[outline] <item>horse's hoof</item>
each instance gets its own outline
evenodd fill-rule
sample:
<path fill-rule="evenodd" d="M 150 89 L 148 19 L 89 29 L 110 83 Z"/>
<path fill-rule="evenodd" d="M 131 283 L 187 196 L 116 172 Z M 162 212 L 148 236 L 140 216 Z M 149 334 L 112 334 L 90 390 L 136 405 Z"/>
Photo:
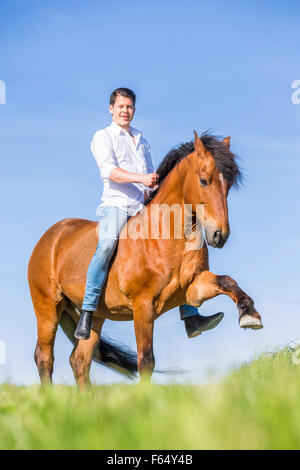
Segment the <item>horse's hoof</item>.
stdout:
<path fill-rule="evenodd" d="M 239 321 L 239 324 L 241 328 L 250 328 L 255 330 L 263 328 L 263 326 L 260 319 L 247 314 L 243 314 L 245 315 L 242 315 Z"/>

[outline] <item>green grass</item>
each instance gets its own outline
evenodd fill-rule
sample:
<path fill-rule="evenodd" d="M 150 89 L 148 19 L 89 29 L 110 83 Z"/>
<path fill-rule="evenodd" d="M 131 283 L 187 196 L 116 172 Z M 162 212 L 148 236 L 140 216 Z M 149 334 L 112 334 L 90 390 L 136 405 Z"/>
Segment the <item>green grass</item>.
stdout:
<path fill-rule="evenodd" d="M 292 364 L 292 352 L 285 350 L 271 354 L 266 354 L 237 370 L 219 384 L 200 386 L 119 385 L 107 386 L 95 386 L 92 391 L 80 394 L 75 387 L 57 386 L 42 390 L 39 386 L 20 387 L 8 384 L 0 385 L 0 449 L 295 449 L 300 448 L 300 365 Z"/>

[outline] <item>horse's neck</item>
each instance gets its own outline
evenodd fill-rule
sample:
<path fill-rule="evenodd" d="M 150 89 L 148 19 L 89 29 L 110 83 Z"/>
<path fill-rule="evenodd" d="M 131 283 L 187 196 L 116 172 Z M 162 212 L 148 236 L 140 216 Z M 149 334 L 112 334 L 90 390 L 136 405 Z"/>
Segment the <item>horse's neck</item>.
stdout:
<path fill-rule="evenodd" d="M 163 286 L 165 279 L 171 279 L 174 284 L 172 288 L 185 288 L 193 279 L 197 271 L 202 268 L 205 257 L 205 250 L 197 249 L 190 245 L 191 241 L 185 238 L 184 227 L 184 204 L 183 189 L 185 172 L 179 168 L 175 168 L 166 178 L 154 199 L 136 216 L 129 220 L 127 227 L 129 238 L 138 231 L 143 234 L 138 244 L 129 242 L 121 245 L 127 250 L 127 258 L 121 255 L 121 259 L 136 258 L 141 259 L 145 256 L 143 262 L 145 266 L 153 264 L 153 260 L 158 260 L 158 264 L 164 267 L 161 269 L 162 281 Z M 181 225 L 181 232 L 179 238 L 176 235 L 174 209 L 178 216 L 176 227 L 180 229 Z M 165 237 L 163 233 L 164 228 L 170 228 L 170 237 Z M 138 246 L 138 254 L 134 253 Z M 178 284 L 173 281 L 177 280 Z M 146 228 L 145 232 L 142 228 Z"/>
<path fill-rule="evenodd" d="M 162 235 L 162 226 L 168 227 L 170 223 L 171 231 L 171 236 L 168 242 L 169 246 L 168 254 L 173 253 L 173 263 L 171 263 L 176 271 L 180 266 L 180 282 L 182 286 L 191 282 L 195 274 L 200 270 L 208 263 L 207 250 L 203 237 L 202 228 L 197 226 L 192 229 L 192 209 L 190 205 L 185 205 L 183 190 L 184 182 L 186 175 L 186 170 L 182 162 L 180 168 L 175 168 L 164 183 L 155 197 L 146 207 L 148 217 L 146 218 L 151 220 L 153 213 L 153 204 L 161 208 L 160 238 Z M 174 211 L 162 210 L 163 206 L 170 208 L 174 207 Z M 176 217 L 174 214 L 178 215 L 176 227 L 175 222 Z M 173 214 L 172 219 L 170 215 L 171 211 Z M 157 255 L 161 256 L 161 250 Z M 150 229 L 151 223 L 148 224 Z M 178 228 L 179 232 L 175 233 Z M 178 238 L 175 236 L 179 234 Z M 162 243 L 164 243 L 163 236 Z"/>
<path fill-rule="evenodd" d="M 148 206 L 151 206 L 151 204 L 166 204 L 170 206 L 174 204 L 184 204 L 183 191 L 183 186 L 184 180 L 182 172 L 178 168 L 174 168 L 166 177 L 162 185 L 154 199 L 150 202 Z"/>

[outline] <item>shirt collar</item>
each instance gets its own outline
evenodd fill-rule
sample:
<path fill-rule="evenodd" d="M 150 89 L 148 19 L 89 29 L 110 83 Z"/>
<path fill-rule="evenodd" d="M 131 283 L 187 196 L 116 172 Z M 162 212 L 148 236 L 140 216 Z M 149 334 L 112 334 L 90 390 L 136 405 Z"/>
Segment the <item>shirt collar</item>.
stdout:
<path fill-rule="evenodd" d="M 120 126 L 116 124 L 113 120 L 110 126 L 110 127 L 115 135 L 118 136 L 122 134 L 124 135 L 128 134 L 128 132 Z M 137 146 L 139 142 L 142 135 L 142 133 L 134 127 L 130 126 L 130 134 L 136 137 L 136 144 Z"/>

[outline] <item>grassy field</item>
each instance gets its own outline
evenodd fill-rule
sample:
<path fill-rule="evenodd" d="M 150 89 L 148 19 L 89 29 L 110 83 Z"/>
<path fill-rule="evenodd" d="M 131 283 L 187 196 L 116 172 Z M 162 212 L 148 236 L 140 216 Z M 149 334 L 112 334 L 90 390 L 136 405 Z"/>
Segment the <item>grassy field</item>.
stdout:
<path fill-rule="evenodd" d="M 264 355 L 234 372 L 223 381 L 215 385 L 193 386 L 126 385 L 98 386 L 84 394 L 79 394 L 75 387 L 57 386 L 43 390 L 38 386 L 19 387 L 8 384 L 0 385 L 0 449 L 275 449 L 300 449 L 300 365 L 293 364 L 291 351 L 285 350 L 272 354 Z"/>

